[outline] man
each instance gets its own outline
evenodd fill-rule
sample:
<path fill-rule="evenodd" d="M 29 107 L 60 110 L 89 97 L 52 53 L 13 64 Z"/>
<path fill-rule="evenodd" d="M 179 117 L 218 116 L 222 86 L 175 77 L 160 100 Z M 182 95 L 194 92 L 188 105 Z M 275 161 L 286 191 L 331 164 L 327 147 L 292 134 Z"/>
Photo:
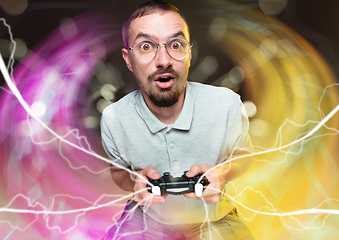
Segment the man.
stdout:
<path fill-rule="evenodd" d="M 239 219 L 234 208 L 223 194 L 224 185 L 246 171 L 250 165 L 245 158 L 234 161 L 224 161 L 238 150 L 250 146 L 248 135 L 248 121 L 240 97 L 229 89 L 209 86 L 187 81 L 191 58 L 191 48 L 189 30 L 186 20 L 176 7 L 163 1 L 152 1 L 142 4 L 128 19 L 123 26 L 123 34 L 126 47 L 122 49 L 122 55 L 129 69 L 133 73 L 141 89 L 129 94 L 104 110 L 101 123 L 102 140 L 104 149 L 112 160 L 111 171 L 112 178 L 117 185 L 124 190 L 134 192 L 133 201 L 129 201 L 121 218 L 106 235 L 103 239 L 199 239 L 201 235 L 206 239 L 253 239 L 251 233 Z M 209 182 L 200 199 L 194 193 L 187 193 L 181 196 L 171 195 L 152 195 L 146 188 L 148 179 L 159 179 L 165 171 L 176 177 L 181 176 L 185 170 L 189 170 L 186 175 L 190 178 L 198 174 L 205 174 Z"/>

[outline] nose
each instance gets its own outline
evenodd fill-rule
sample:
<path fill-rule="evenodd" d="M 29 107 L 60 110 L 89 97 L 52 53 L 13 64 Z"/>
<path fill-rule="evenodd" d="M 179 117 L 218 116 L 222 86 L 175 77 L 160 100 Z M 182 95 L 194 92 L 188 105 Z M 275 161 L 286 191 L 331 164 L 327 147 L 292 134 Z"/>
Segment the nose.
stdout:
<path fill-rule="evenodd" d="M 156 66 L 159 68 L 164 67 L 162 68 L 166 68 L 172 65 L 172 59 L 169 55 L 166 50 L 165 44 L 159 44 L 157 53 L 155 58 L 156 62 Z"/>

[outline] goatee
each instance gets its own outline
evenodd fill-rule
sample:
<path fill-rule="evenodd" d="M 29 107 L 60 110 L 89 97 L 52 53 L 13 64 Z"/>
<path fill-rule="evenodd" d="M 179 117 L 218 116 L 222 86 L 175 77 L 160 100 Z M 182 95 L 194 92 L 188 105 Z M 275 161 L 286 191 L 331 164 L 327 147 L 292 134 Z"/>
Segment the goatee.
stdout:
<path fill-rule="evenodd" d="M 177 90 L 173 92 L 170 92 L 170 90 L 164 90 L 163 93 L 157 94 L 147 94 L 152 103 L 158 107 L 170 107 L 174 105 L 174 104 L 178 102 L 181 92 Z"/>
<path fill-rule="evenodd" d="M 170 107 L 174 105 L 174 104 L 178 102 L 181 91 L 179 90 L 171 91 L 171 89 L 162 89 L 160 93 L 156 94 L 157 93 L 146 93 L 152 103 L 158 107 Z M 154 78 L 158 75 L 168 73 L 173 74 L 176 79 L 180 78 L 180 74 L 173 69 L 174 68 L 168 67 L 170 68 L 160 68 L 156 71 L 150 75 L 149 74 L 148 80 L 153 81 Z"/>

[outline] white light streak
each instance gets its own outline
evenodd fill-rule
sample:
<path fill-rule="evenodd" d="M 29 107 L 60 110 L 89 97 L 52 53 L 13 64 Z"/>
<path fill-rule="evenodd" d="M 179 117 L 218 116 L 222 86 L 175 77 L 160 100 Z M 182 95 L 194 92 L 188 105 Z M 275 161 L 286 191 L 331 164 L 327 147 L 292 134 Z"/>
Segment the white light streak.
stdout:
<path fill-rule="evenodd" d="M 132 197 L 141 191 L 124 196 L 114 195 L 110 196 L 118 199 L 101 204 L 97 203 L 109 195 L 103 195 L 98 199 L 94 203 L 82 198 L 77 198 L 86 202 L 92 206 L 70 210 L 56 211 L 49 210 L 54 206 L 55 199 L 58 195 L 53 196 L 53 200 L 51 206 L 47 207 L 37 201 L 34 204 L 29 202 L 29 198 L 21 194 L 16 195 L 8 204 L 0 209 L 0 213 L 26 213 L 38 215 L 43 215 L 46 220 L 46 226 L 50 229 L 57 228 L 62 235 L 76 227 L 78 218 L 86 212 L 110 206 L 116 204 L 121 201 Z M 13 43 L 13 51 L 7 68 L 1 55 L 0 56 L 0 69 L 9 88 L 29 115 L 55 137 L 49 141 L 37 143 L 34 144 L 49 144 L 56 140 L 60 140 L 60 153 L 66 160 L 71 168 L 77 170 L 81 168 L 85 168 L 92 173 L 96 174 L 101 172 L 96 172 L 92 171 L 85 166 L 77 167 L 72 166 L 71 162 L 61 153 L 61 143 L 64 143 L 89 155 L 108 163 L 112 163 L 112 161 L 101 156 L 92 151 L 85 137 L 79 136 L 78 129 L 70 130 L 65 136 L 60 136 L 39 119 L 44 113 L 37 113 L 34 108 L 29 106 L 22 96 L 20 92 L 15 85 L 9 73 L 9 69 L 12 72 L 14 61 L 15 42 L 10 31 L 11 40 Z M 327 199 L 319 205 L 314 208 L 288 212 L 282 212 L 274 207 L 266 198 L 262 193 L 258 192 L 251 188 L 247 188 L 233 197 L 226 194 L 217 189 L 214 189 L 228 196 L 233 202 L 254 213 L 252 220 L 256 214 L 267 215 L 281 217 L 289 217 L 310 214 L 330 214 L 339 215 L 339 210 L 329 209 L 320 209 L 319 207 L 326 201 L 339 201 L 335 199 Z M 339 110 L 339 104 L 326 116 L 321 112 L 323 118 L 313 129 L 303 136 L 292 142 L 282 146 L 278 146 L 279 140 L 278 136 L 275 147 L 263 151 L 252 153 L 230 159 L 228 163 L 245 157 L 253 157 L 264 154 L 279 151 L 284 151 L 294 145 L 308 141 L 312 138 L 316 131 L 323 127 L 329 128 L 325 125 Z M 237 199 L 243 194 L 245 190 L 249 190 L 259 193 L 268 205 L 270 211 L 262 211 L 265 206 L 258 210 L 253 209 L 245 205 Z M 53 227 L 48 226 L 48 220 L 50 215 L 56 215 L 75 213 L 78 214 L 74 225 L 63 232 L 59 226 Z M 18 209 L 10 208 L 11 204 L 18 198 L 22 198 L 26 199 L 30 207 L 40 207 L 44 210 Z M 64 139 L 71 134 L 76 137 L 79 141 L 78 145 Z M 206 224 L 211 228 L 211 223 L 209 219 L 207 207 L 205 202 L 206 212 L 205 222 L 201 225 L 201 230 L 203 225 Z M 30 224 L 22 229 L 12 225 L 10 221 L 6 221 L 14 230 L 18 229 L 22 231 L 26 230 L 37 218 Z M 138 176 L 139 174 L 123 167 L 118 164 L 114 166 L 124 169 L 135 176 Z M 312 227 L 302 225 L 297 219 L 293 218 L 294 220 L 298 221 L 302 229 L 308 229 Z M 0 19 L 4 24 L 10 30 L 4 19 Z M 85 141 L 86 146 L 81 145 L 81 139 Z M 152 196 L 148 199 L 145 199 L 146 203 L 151 200 Z M 332 129 L 337 135 L 339 130 Z M 208 171 L 208 172 L 220 166 L 218 165 Z M 290 227 L 282 220 L 286 227 Z M 143 181 L 148 181 L 140 176 Z M 73 198 L 75 197 L 67 195 L 67 197 Z M 321 228 L 326 219 L 322 222 Z M 138 233 L 134 231 L 132 234 Z M 282 126 L 279 130 L 280 133 Z M 288 150 L 286 153 L 290 153 Z"/>

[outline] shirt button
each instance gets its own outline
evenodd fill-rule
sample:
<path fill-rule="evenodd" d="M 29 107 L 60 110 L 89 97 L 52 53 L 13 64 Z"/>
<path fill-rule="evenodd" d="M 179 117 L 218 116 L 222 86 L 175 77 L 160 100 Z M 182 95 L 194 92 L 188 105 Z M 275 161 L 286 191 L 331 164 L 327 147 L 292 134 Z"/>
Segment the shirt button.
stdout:
<path fill-rule="evenodd" d="M 176 159 L 174 162 L 173 160 L 173 164 L 175 167 L 178 163 L 178 161 Z"/>
<path fill-rule="evenodd" d="M 175 144 L 173 143 L 171 143 L 170 146 L 173 150 L 175 146 Z"/>

